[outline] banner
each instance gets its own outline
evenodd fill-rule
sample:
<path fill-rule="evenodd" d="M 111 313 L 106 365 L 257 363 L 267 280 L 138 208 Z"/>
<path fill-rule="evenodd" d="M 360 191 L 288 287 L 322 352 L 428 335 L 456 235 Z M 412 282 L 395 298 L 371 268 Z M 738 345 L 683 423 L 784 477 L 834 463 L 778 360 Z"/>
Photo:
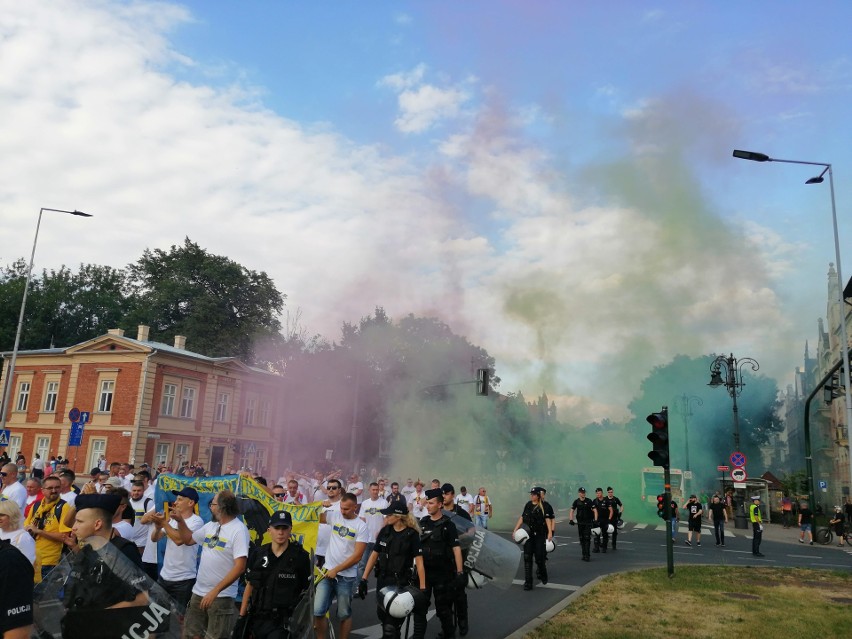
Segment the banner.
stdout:
<path fill-rule="evenodd" d="M 252 545 L 269 543 L 268 528 L 269 517 L 274 511 L 285 510 L 290 512 L 293 520 L 292 540 L 299 542 L 311 555 L 315 551 L 321 505 L 321 501 L 305 505 L 285 504 L 276 500 L 259 484 L 247 475 L 232 475 L 212 477 L 189 477 L 171 474 L 160 474 L 156 479 L 155 507 L 158 512 L 164 512 L 165 502 L 174 502 L 174 496 L 171 491 L 178 491 L 187 486 L 194 488 L 199 494 L 198 513 L 207 523 L 211 518 L 209 503 L 215 494 L 222 490 L 230 490 L 238 497 L 242 519 L 249 529 Z"/>

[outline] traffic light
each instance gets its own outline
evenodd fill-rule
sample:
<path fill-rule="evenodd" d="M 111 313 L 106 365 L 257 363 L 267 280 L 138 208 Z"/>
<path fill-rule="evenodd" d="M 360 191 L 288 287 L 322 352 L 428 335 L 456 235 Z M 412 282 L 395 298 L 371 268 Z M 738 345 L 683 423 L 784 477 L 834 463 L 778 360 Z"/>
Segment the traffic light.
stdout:
<path fill-rule="evenodd" d="M 647 439 L 652 442 L 653 446 L 652 450 L 648 453 L 648 457 L 653 461 L 654 465 L 669 468 L 670 461 L 669 454 L 668 413 L 667 407 L 663 407 L 661 412 L 649 415 L 646 419 L 651 425 L 652 429 L 650 434 L 647 435 Z"/>
<path fill-rule="evenodd" d="M 664 519 L 665 515 L 664 508 L 665 510 L 665 494 L 661 494 L 657 496 L 657 516 Z"/>
<path fill-rule="evenodd" d="M 489 391 L 489 373 L 488 369 L 481 368 L 477 370 L 477 396 L 487 396 Z"/>

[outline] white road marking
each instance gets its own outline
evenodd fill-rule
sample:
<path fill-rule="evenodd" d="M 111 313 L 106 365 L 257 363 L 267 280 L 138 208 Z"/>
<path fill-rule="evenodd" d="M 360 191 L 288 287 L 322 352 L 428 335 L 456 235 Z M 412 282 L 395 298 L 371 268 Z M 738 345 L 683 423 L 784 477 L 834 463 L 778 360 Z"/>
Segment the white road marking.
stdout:
<path fill-rule="evenodd" d="M 546 584 L 542 584 L 536 581 L 535 584 L 535 588 L 545 588 L 568 591 L 574 591 L 579 590 L 582 586 L 576 586 L 572 585 L 551 583 Z M 512 581 L 514 585 L 523 585 L 525 581 L 516 579 Z"/>

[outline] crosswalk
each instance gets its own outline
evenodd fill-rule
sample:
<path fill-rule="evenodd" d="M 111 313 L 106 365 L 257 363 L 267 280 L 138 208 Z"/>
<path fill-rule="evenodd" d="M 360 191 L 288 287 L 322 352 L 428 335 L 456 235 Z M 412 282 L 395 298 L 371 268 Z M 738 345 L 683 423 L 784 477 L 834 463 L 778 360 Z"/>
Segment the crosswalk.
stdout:
<path fill-rule="evenodd" d="M 637 523 L 632 525 L 634 530 L 639 530 L 652 528 L 657 531 L 665 532 L 667 528 L 665 524 L 660 524 L 652 526 L 644 523 Z M 726 526 L 725 531 L 725 538 L 735 538 L 739 536 L 751 539 L 751 535 L 745 535 L 741 533 L 736 534 L 732 533 Z M 677 530 L 678 534 L 686 534 L 688 531 L 688 525 L 679 524 Z M 702 534 L 714 535 L 714 531 L 712 527 L 702 526 Z"/>

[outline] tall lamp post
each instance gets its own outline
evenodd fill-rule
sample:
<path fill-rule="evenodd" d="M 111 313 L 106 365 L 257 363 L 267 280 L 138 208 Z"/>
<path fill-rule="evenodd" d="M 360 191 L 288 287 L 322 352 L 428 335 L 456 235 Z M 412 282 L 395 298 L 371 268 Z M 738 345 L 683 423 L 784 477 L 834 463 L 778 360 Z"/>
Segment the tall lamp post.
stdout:
<path fill-rule="evenodd" d="M 712 387 L 725 386 L 732 399 L 733 403 L 734 447 L 737 452 L 741 451 L 737 398 L 745 384 L 743 380 L 743 368 L 748 365 L 753 372 L 759 370 L 759 365 L 757 361 L 749 357 L 737 359 L 732 354 L 728 356 L 719 355 L 710 366 L 711 380 L 708 385 Z M 735 527 L 744 529 L 748 528 L 744 506 L 746 498 L 738 489 L 737 493 L 738 499 L 735 515 Z"/>
<path fill-rule="evenodd" d="M 703 406 L 703 401 L 698 396 L 689 396 L 685 394 L 674 398 L 673 403 L 677 412 L 681 415 L 684 424 L 685 444 L 685 471 L 690 474 L 691 480 L 691 470 L 689 458 L 688 425 L 689 419 L 693 414 L 692 410 L 694 406 Z"/>
<path fill-rule="evenodd" d="M 740 150 L 733 150 L 733 157 L 740 159 L 762 162 L 775 162 L 823 167 L 822 173 L 807 180 L 805 184 L 819 184 L 824 182 L 824 175 L 828 173 L 829 180 L 833 230 L 838 283 L 838 297 L 840 318 L 841 338 L 840 349 L 843 363 L 845 394 L 847 439 L 849 446 L 848 456 L 850 467 L 850 494 L 852 494 L 852 434 L 852 375 L 850 367 L 849 345 L 845 303 L 844 299 L 840 249 L 832 165 L 828 163 L 771 158 L 767 154 Z"/>
<path fill-rule="evenodd" d="M 76 210 L 72 211 L 42 207 L 40 210 L 25 284 L 12 354 L 10 363 L 7 369 L 2 400 L 2 409 L 0 409 L 0 430 L 5 429 L 9 408 L 8 404 L 15 368 L 22 330 L 29 287 L 31 280 L 35 254 L 42 215 L 45 211 L 61 213 L 83 217 L 91 217 L 93 215 Z"/>

